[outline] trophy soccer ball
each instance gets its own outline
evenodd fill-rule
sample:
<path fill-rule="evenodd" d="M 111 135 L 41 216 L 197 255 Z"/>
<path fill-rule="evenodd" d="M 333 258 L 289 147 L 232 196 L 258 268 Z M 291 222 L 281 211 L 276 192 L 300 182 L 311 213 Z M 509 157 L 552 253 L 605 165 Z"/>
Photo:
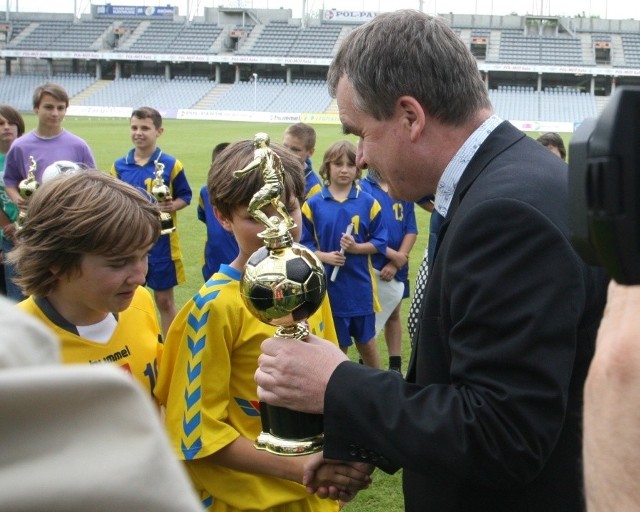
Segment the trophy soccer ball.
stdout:
<path fill-rule="evenodd" d="M 323 265 L 313 252 L 301 244 L 293 243 L 291 247 L 272 250 L 263 247 L 253 253 L 245 266 L 241 280 L 241 294 L 246 306 L 262 322 L 275 326 L 292 326 L 306 319 L 318 309 L 322 302 L 326 289 Z"/>
<path fill-rule="evenodd" d="M 42 175 L 41 182 L 44 183 L 58 176 L 68 174 L 72 174 L 82 169 L 79 164 L 71 161 L 61 160 L 53 163 L 46 167 Z"/>

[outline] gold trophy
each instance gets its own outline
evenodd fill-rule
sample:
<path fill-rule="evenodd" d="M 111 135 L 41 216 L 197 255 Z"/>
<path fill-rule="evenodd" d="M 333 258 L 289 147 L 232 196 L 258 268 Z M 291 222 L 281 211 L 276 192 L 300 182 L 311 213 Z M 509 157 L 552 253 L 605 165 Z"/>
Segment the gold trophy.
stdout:
<path fill-rule="evenodd" d="M 164 164 L 156 160 L 155 163 L 155 177 L 152 184 L 151 194 L 155 197 L 158 202 L 163 202 L 171 197 L 169 187 L 165 184 L 163 179 L 164 169 Z M 172 215 L 168 212 L 160 212 L 161 228 L 161 235 L 168 234 L 176 230 Z"/>
<path fill-rule="evenodd" d="M 265 184 L 252 198 L 248 207 L 250 215 L 265 225 L 265 230 L 259 233 L 264 246 L 251 255 L 243 271 L 240 285 L 241 295 L 246 306 L 260 321 L 277 327 L 276 336 L 293 339 L 304 339 L 309 333 L 304 321 L 318 309 L 324 298 L 326 287 L 323 265 L 314 253 L 303 245 L 294 242 L 288 230 L 296 226 L 280 199 L 285 193 L 283 176 L 285 171 L 277 154 L 269 147 L 270 139 L 266 133 L 257 133 L 254 138 L 254 160 L 242 169 L 234 172 L 236 179 L 259 168 L 262 173 Z M 256 448 L 280 455 L 293 456 L 310 454 L 323 450 L 323 415 L 303 413 L 260 402 L 262 430 L 255 443 Z M 261 209 L 271 203 L 281 216 L 268 217 Z"/>
<path fill-rule="evenodd" d="M 36 159 L 32 156 L 29 156 L 30 164 L 28 171 L 27 177 L 20 182 L 18 186 L 18 190 L 21 197 L 27 200 L 32 196 L 39 186 L 39 183 L 36 181 L 35 174 L 37 167 Z M 26 220 L 26 212 L 24 208 L 21 208 L 15 224 L 16 231 L 22 229 Z"/>

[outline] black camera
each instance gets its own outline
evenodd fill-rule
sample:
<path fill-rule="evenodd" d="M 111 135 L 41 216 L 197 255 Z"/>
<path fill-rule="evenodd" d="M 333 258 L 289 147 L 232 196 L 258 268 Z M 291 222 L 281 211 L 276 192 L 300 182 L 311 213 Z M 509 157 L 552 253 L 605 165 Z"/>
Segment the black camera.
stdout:
<path fill-rule="evenodd" d="M 588 264 L 603 266 L 619 284 L 640 284 L 640 87 L 625 86 L 617 89 L 598 118 L 585 120 L 575 131 L 570 144 L 569 173 L 569 222 L 573 246 Z"/>

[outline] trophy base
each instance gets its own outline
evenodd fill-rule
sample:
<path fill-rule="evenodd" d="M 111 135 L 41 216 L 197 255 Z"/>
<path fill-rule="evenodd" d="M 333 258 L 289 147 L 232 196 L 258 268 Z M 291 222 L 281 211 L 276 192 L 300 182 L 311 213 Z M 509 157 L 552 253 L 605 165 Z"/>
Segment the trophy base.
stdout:
<path fill-rule="evenodd" d="M 170 213 L 165 212 L 160 213 L 161 227 L 161 235 L 165 235 L 175 231 L 176 228 L 173 222 L 173 220 Z"/>
<path fill-rule="evenodd" d="M 323 445 L 323 433 L 310 438 L 297 440 L 283 439 L 266 432 L 261 432 L 254 444 L 255 448 L 259 450 L 263 450 L 276 455 L 285 456 L 301 456 L 316 453 L 322 451 Z"/>

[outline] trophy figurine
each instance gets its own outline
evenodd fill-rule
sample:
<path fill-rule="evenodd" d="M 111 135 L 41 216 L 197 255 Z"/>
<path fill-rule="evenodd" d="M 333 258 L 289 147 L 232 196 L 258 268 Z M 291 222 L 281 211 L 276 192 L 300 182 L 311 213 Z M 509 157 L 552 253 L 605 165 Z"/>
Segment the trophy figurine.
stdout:
<path fill-rule="evenodd" d="M 236 179 L 258 169 L 262 172 L 265 185 L 252 198 L 248 207 L 250 215 L 265 225 L 265 230 L 258 234 L 264 245 L 250 256 L 242 274 L 240 288 L 243 301 L 252 314 L 263 322 L 277 327 L 276 336 L 293 339 L 304 339 L 309 333 L 304 321 L 321 306 L 326 290 L 323 265 L 314 253 L 303 245 L 294 242 L 288 230 L 296 226 L 280 199 L 285 193 L 283 176 L 285 171 L 277 154 L 269 147 L 270 139 L 266 133 L 257 133 L 254 138 L 254 160 L 242 169 L 234 172 Z M 290 456 L 311 454 L 321 450 L 323 443 L 323 415 L 303 413 L 260 402 L 262 430 L 255 443 L 256 448 L 280 455 Z M 273 205 L 280 216 L 267 216 L 261 209 L 269 204 Z"/>
<path fill-rule="evenodd" d="M 155 177 L 152 183 L 151 193 L 159 203 L 165 201 L 170 197 L 170 189 L 164 182 L 163 178 L 164 170 L 164 164 L 163 164 L 156 160 L 155 163 Z M 169 234 L 176 229 L 172 216 L 169 212 L 160 212 L 161 228 L 161 235 Z"/>
<path fill-rule="evenodd" d="M 29 156 L 30 164 L 28 171 L 27 177 L 20 182 L 18 186 L 18 190 L 20 195 L 23 199 L 27 200 L 32 196 L 39 186 L 39 183 L 36 181 L 35 174 L 37 167 L 36 161 L 33 156 Z M 23 228 L 26 217 L 26 212 L 25 210 L 26 206 L 20 208 L 20 212 L 16 221 L 16 230 L 19 230 Z"/>

